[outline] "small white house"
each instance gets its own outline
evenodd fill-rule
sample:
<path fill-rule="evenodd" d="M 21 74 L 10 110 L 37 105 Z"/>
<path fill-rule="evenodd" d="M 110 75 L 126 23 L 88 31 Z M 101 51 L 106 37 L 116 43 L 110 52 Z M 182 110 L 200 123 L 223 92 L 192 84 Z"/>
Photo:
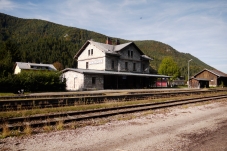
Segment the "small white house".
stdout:
<path fill-rule="evenodd" d="M 41 64 L 33 63 L 17 62 L 16 61 L 14 68 L 14 74 L 18 74 L 19 73 L 23 70 L 43 70 L 56 71 L 57 69 L 51 64 L 45 64 L 39 63 Z"/>

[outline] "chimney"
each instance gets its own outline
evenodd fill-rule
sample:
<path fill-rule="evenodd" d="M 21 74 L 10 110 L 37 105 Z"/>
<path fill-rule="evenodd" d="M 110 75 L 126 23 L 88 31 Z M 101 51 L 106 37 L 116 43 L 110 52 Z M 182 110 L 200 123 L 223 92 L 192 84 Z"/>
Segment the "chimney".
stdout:
<path fill-rule="evenodd" d="M 112 39 L 108 37 L 107 36 L 106 44 L 112 45 Z"/>
<path fill-rule="evenodd" d="M 119 45 L 120 43 L 120 42 L 117 38 L 116 40 L 116 45 Z"/>

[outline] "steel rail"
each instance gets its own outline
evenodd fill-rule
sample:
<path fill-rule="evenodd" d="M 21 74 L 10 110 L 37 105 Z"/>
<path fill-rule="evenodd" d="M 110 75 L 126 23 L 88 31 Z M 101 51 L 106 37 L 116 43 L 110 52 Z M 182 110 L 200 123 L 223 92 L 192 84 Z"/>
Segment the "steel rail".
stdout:
<path fill-rule="evenodd" d="M 120 114 L 124 114 L 142 111 L 148 110 L 152 110 L 157 109 L 170 107 L 182 105 L 186 104 L 202 102 L 212 100 L 227 98 L 227 95 L 221 95 L 219 96 L 214 96 L 198 98 L 193 98 L 177 100 L 173 100 L 162 102 L 150 103 L 134 105 L 125 106 L 100 109 L 81 111 L 69 112 L 53 114 L 41 115 L 32 116 L 28 117 L 22 117 L 5 119 L 1 119 L 1 123 L 3 123 L 0 128 L 0 130 L 2 130 L 4 123 L 9 129 L 13 129 L 24 128 L 27 124 L 31 127 L 38 127 L 48 125 L 53 125 L 61 121 L 65 123 L 68 123 L 74 121 L 78 121 L 97 118 L 106 117 L 115 115 Z"/>
<path fill-rule="evenodd" d="M 59 98 L 72 97 L 80 97 L 97 96 L 106 96 L 106 93 L 115 93 L 119 94 L 123 91 L 116 91 L 116 92 L 113 90 L 109 92 L 91 92 L 87 91 L 81 92 L 61 92 L 54 94 L 49 94 L 37 95 L 39 94 L 33 95 L 29 95 L 23 94 L 15 96 L 0 96 L 0 101 L 8 100 L 11 101 L 23 100 L 36 99 L 36 98 L 39 99 L 53 98 L 57 97 Z M 167 90 L 163 89 L 163 90 L 146 89 L 138 91 L 136 89 L 135 91 L 133 90 L 129 91 L 128 94 L 144 94 L 148 93 L 151 94 L 168 93 L 176 93 L 180 92 L 184 93 L 189 92 L 213 92 L 217 91 L 218 92 L 223 91 L 227 91 L 227 89 L 223 89 L 223 88 L 221 89 L 212 89 L 208 90 L 198 89 L 192 89 L 186 90 L 182 89 L 176 90 Z"/>
<path fill-rule="evenodd" d="M 40 108 L 57 107 L 68 106 L 72 106 L 76 104 L 79 104 L 80 102 L 88 104 L 91 103 L 100 103 L 106 100 L 128 100 L 135 99 L 139 100 L 149 98 L 149 97 L 156 98 L 161 98 L 179 95 L 201 94 L 204 93 L 214 93 L 218 92 L 227 91 L 227 89 L 215 90 L 217 89 L 213 90 L 199 90 L 189 91 L 159 92 L 152 92 L 152 91 L 144 93 L 140 92 L 130 92 L 127 94 L 115 94 L 103 95 L 83 96 L 70 96 L 64 97 L 58 96 L 54 97 L 42 98 L 44 97 L 38 98 L 22 98 L 18 100 L 19 99 L 6 99 L 0 100 L 0 111 L 4 111 L 11 110 L 9 111 L 16 110 L 27 109 Z"/>

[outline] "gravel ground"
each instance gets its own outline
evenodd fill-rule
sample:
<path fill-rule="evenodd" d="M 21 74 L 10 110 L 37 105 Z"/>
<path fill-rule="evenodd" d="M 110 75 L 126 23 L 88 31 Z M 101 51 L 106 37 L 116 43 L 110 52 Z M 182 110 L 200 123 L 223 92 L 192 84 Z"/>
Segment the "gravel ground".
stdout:
<path fill-rule="evenodd" d="M 178 107 L 174 107 L 169 109 L 164 109 L 153 111 L 152 114 L 147 114 L 150 112 L 135 113 L 134 116 L 138 118 L 124 121 L 114 120 L 103 125 L 95 126 L 88 126 L 71 130 L 66 130 L 54 132 L 37 134 L 35 135 L 19 137 L 11 137 L 0 140 L 0 150 L 25 150 L 32 151 L 30 150 L 39 151 L 62 151 L 66 150 L 79 151 L 140 151 L 163 150 L 220 150 L 227 151 L 227 100 L 222 99 L 224 101 L 200 105 L 190 105 Z M 123 115 L 118 115 L 118 118 Z"/>

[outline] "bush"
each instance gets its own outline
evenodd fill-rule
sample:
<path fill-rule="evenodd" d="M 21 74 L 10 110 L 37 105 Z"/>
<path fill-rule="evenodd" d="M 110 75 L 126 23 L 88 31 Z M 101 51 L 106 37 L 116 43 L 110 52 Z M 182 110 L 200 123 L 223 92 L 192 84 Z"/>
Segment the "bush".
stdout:
<path fill-rule="evenodd" d="M 60 73 L 55 71 L 24 71 L 20 73 L 20 74 L 4 76 L 0 77 L 0 91 L 5 92 L 11 92 L 18 93 L 18 90 L 24 89 L 23 90 L 28 92 L 35 91 L 64 91 L 66 86 L 65 81 L 61 81 L 60 77 Z"/>

